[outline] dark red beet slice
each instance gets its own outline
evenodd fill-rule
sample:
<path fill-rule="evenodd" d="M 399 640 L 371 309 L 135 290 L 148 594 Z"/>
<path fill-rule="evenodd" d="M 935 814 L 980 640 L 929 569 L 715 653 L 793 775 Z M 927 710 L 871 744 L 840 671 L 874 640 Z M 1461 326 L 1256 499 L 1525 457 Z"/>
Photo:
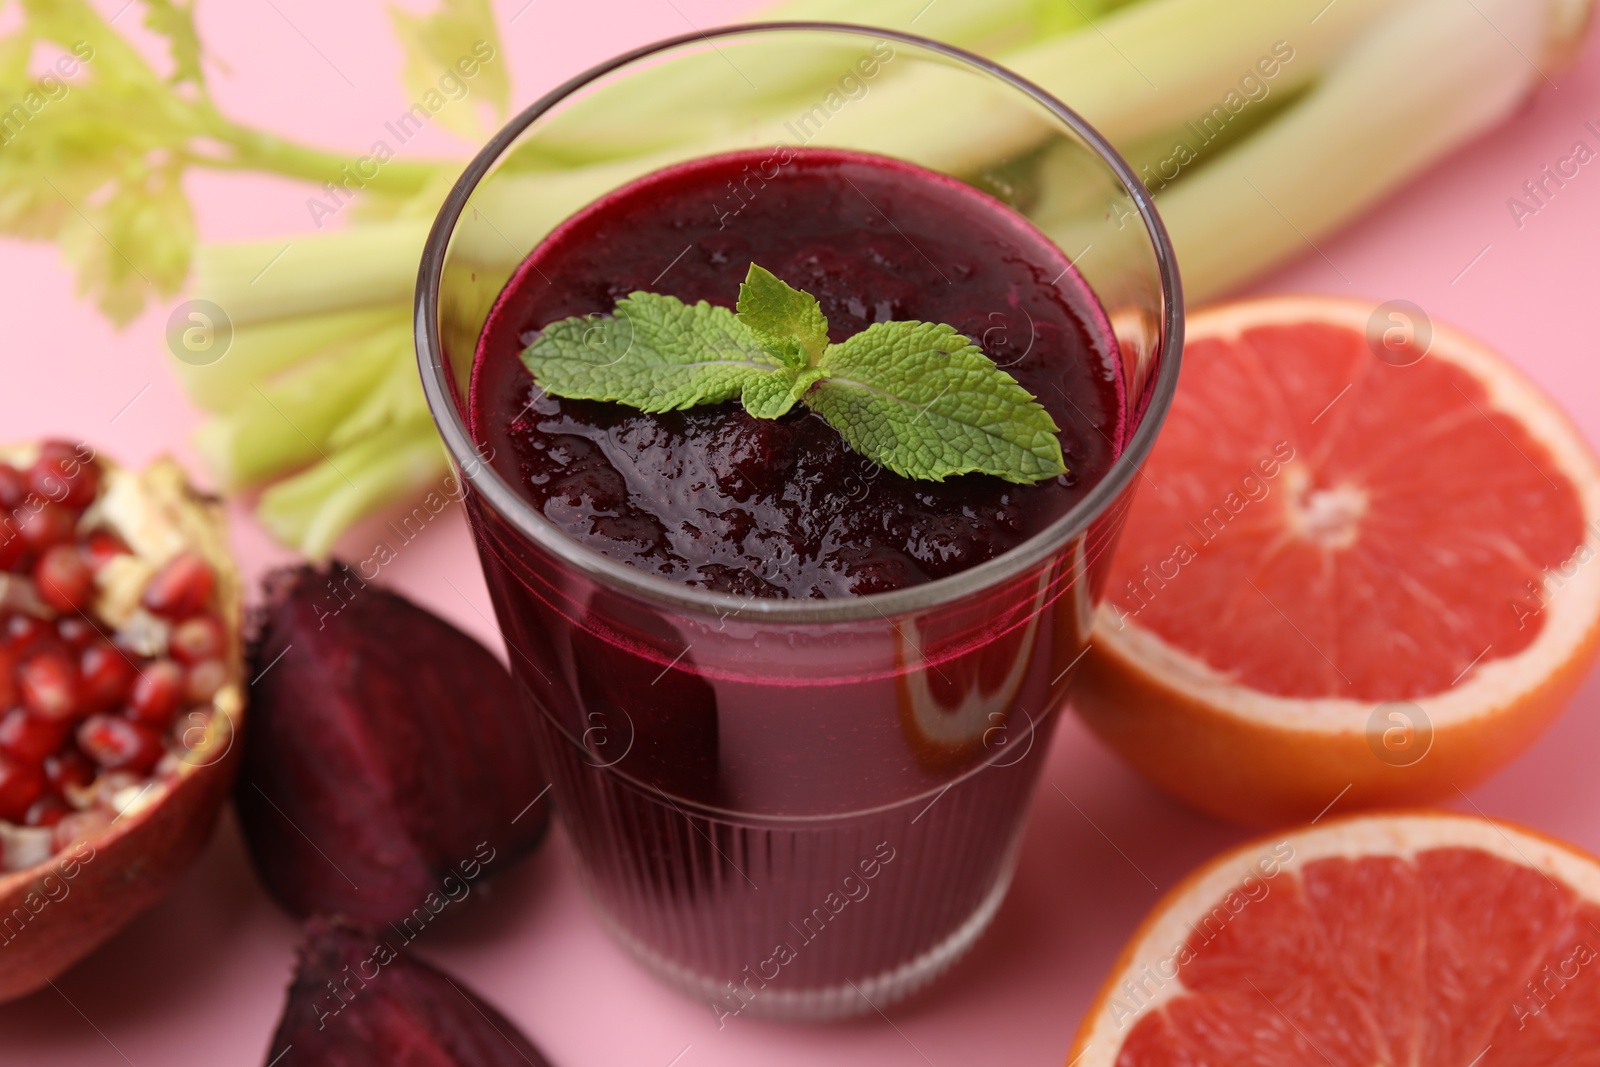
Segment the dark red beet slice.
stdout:
<path fill-rule="evenodd" d="M 425 922 L 457 883 L 499 873 L 541 841 L 549 823 L 549 800 L 540 798 L 548 782 L 538 758 L 534 710 L 500 662 L 478 642 L 410 601 L 361 580 L 356 573 L 338 563 L 327 573 L 307 566 L 276 572 L 266 579 L 267 602 L 255 621 L 250 667 L 253 720 L 235 793 L 240 819 L 257 869 L 274 896 L 295 915 L 338 915 L 363 923 Z"/>
<path fill-rule="evenodd" d="M 300 950 L 298 966 L 280 1022 L 265 1061 L 283 1067 L 313 1064 L 326 1067 L 550 1067 L 547 1059 L 505 1016 L 456 979 L 410 956 L 391 931 L 368 933 L 346 925 L 313 920 Z"/>

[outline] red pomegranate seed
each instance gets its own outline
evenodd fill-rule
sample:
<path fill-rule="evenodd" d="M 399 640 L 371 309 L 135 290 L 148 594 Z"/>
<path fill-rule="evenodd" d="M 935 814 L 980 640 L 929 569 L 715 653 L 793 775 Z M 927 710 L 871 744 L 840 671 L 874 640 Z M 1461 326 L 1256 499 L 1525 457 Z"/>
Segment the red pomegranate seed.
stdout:
<path fill-rule="evenodd" d="M 76 660 L 64 649 L 57 647 L 44 647 L 29 654 L 18 667 L 16 675 L 22 701 L 29 712 L 38 717 L 51 720 L 75 719 L 79 714 L 79 674 Z"/>
<path fill-rule="evenodd" d="M 112 559 L 120 555 L 130 554 L 131 551 L 118 535 L 106 529 L 97 529 L 90 532 L 84 539 L 80 547 L 91 568 L 97 572 Z"/>
<path fill-rule="evenodd" d="M 0 715 L 0 751 L 30 764 L 39 765 L 48 757 L 57 752 L 65 740 L 71 725 L 65 721 L 41 719 L 30 715 L 21 708 L 14 708 Z"/>
<path fill-rule="evenodd" d="M 225 664 L 221 660 L 211 659 L 200 662 L 189 668 L 186 687 L 186 695 L 189 701 L 197 703 L 210 701 L 226 681 L 227 671 Z"/>
<path fill-rule="evenodd" d="M 61 797 L 51 794 L 46 794 L 30 806 L 24 817 L 25 824 L 29 826 L 46 827 L 53 827 L 59 823 L 62 818 L 74 810 Z"/>
<path fill-rule="evenodd" d="M 28 487 L 42 497 L 79 509 L 87 507 L 95 498 L 99 489 L 99 472 L 92 462 L 81 457 L 76 446 L 65 441 L 46 441 L 41 446 L 40 456 L 27 473 Z"/>
<path fill-rule="evenodd" d="M 211 615 L 203 615 L 186 620 L 174 627 L 169 638 L 169 649 L 172 656 L 179 662 L 186 665 L 193 665 L 208 659 L 219 659 L 224 651 L 226 636 L 220 620 Z"/>
<path fill-rule="evenodd" d="M 151 728 L 163 730 L 170 724 L 183 698 L 187 682 L 184 669 L 171 660 L 162 659 L 146 664 L 134 683 L 126 713 L 129 718 Z"/>
<path fill-rule="evenodd" d="M 66 615 L 56 621 L 56 634 L 66 646 L 76 651 L 80 651 L 99 637 L 99 632 L 89 620 L 80 615 Z"/>
<path fill-rule="evenodd" d="M 23 511 L 16 512 L 0 512 L 4 517 L 0 519 L 0 571 L 12 571 L 25 557 L 28 545 L 20 533 L 20 524 Z"/>
<path fill-rule="evenodd" d="M 0 708 L 9 708 L 15 705 L 18 699 L 15 677 L 15 669 L 19 656 L 7 647 L 0 645 Z"/>
<path fill-rule="evenodd" d="M 90 603 L 94 590 L 94 577 L 92 569 L 78 548 L 70 544 L 56 544 L 45 551 L 34 568 L 34 579 L 40 599 L 57 611 L 65 613 L 81 611 Z"/>
<path fill-rule="evenodd" d="M 126 654 L 107 641 L 97 639 L 82 651 L 79 662 L 81 703 L 88 710 L 103 710 L 118 706 L 128 699 L 136 680 L 137 670 Z"/>
<path fill-rule="evenodd" d="M 209 565 L 197 554 L 185 552 L 174 557 L 151 578 L 144 591 L 142 599 L 143 606 L 154 614 L 172 619 L 184 619 L 203 611 L 214 587 L 214 576 Z"/>
<path fill-rule="evenodd" d="M 162 755 L 163 750 L 160 738 L 155 732 L 128 719 L 104 714 L 91 715 L 80 725 L 76 734 L 79 747 L 104 770 L 130 770 L 142 774 L 148 772 Z"/>
<path fill-rule="evenodd" d="M 45 778 L 39 767 L 4 755 L 0 755 L 0 819 L 20 823 L 28 810 L 45 792 Z"/>
<path fill-rule="evenodd" d="M 75 745 L 69 745 L 43 760 L 43 769 L 51 789 L 64 795 L 69 787 L 86 788 L 94 781 L 96 770 L 93 764 Z"/>
<path fill-rule="evenodd" d="M 27 481 L 23 473 L 10 464 L 0 463 L 0 508 L 12 509 L 22 504 L 28 492 Z"/>
<path fill-rule="evenodd" d="M 4 646 L 9 650 L 20 655 L 42 644 L 51 634 L 51 628 L 48 623 L 34 616 L 20 613 L 11 616 L 6 623 L 4 639 Z"/>
<path fill-rule="evenodd" d="M 22 540 L 27 547 L 41 551 L 53 545 L 73 541 L 78 516 L 76 511 L 58 503 L 46 502 L 36 510 L 25 507 L 17 511 L 18 527 Z"/>

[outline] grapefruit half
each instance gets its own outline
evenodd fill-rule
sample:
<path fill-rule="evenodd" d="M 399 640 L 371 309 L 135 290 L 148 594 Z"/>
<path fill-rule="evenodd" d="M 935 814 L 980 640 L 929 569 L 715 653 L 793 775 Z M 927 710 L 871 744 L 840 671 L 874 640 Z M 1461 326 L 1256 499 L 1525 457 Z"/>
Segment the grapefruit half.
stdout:
<path fill-rule="evenodd" d="M 1067 1061 L 1074 1067 L 1182 1067 L 1251 1065 L 1255 1067 L 1537 1067 L 1600 1064 L 1600 862 L 1565 844 L 1506 824 L 1452 813 L 1350 817 L 1248 844 L 1206 865 L 1163 899 L 1130 941 L 1086 1017 Z"/>
<path fill-rule="evenodd" d="M 1202 810 L 1247 823 L 1302 822 L 1329 807 L 1427 803 L 1483 778 L 1522 750 L 1564 706 L 1593 663 L 1600 627 L 1600 460 L 1557 405 L 1502 357 L 1470 337 L 1409 312 L 1358 300 L 1315 296 L 1248 300 L 1196 312 L 1188 320 L 1183 380 L 1132 506 L 1072 701 L 1092 729 L 1147 776 Z"/>

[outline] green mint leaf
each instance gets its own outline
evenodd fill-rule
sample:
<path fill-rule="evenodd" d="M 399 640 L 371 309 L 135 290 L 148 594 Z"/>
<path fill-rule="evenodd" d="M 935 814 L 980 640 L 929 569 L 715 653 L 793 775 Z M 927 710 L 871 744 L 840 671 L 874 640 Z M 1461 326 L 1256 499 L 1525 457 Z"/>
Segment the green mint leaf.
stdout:
<path fill-rule="evenodd" d="M 574 317 L 549 325 L 523 353 L 523 361 L 545 392 L 562 397 L 618 402 L 649 412 L 663 412 L 739 398 L 749 383 L 786 368 L 782 360 L 765 348 L 731 310 L 701 302 L 691 306 L 669 296 L 637 292 L 618 302 L 615 316 Z"/>
<path fill-rule="evenodd" d="M 737 306 L 739 319 L 765 344 L 793 367 L 816 365 L 829 345 L 828 325 L 817 300 L 813 296 L 790 286 L 762 267 L 751 263 L 745 283 L 741 283 Z"/>
<path fill-rule="evenodd" d="M 948 325 L 910 322 L 879 323 L 827 351 L 821 365 L 828 375 L 806 398 L 807 406 L 838 430 L 854 450 L 903 477 L 940 481 L 951 475 L 980 472 L 1025 485 L 1066 472 L 1056 424 L 1046 410 L 1013 378 L 990 360 L 966 337 Z"/>
<path fill-rule="evenodd" d="M 752 263 L 735 311 L 701 302 L 690 307 L 674 297 L 638 292 L 618 302 L 615 315 L 570 318 L 547 326 L 522 355 L 525 363 L 545 392 L 553 396 L 619 402 L 652 413 L 739 399 L 750 417 L 779 419 L 801 402 L 840 432 L 851 449 L 903 477 L 937 481 L 965 473 L 984 473 L 1023 485 L 1058 476 L 1066 471 L 1058 428 L 1046 408 L 965 336 L 949 325 L 907 321 L 876 324 L 841 344 L 828 343 L 827 323 L 816 300 Z"/>
<path fill-rule="evenodd" d="M 755 378 L 745 384 L 741 397 L 744 408 L 753 418 L 775 419 L 787 414 L 815 383 L 825 377 L 827 372 L 819 368 L 787 369 L 780 372 Z"/>

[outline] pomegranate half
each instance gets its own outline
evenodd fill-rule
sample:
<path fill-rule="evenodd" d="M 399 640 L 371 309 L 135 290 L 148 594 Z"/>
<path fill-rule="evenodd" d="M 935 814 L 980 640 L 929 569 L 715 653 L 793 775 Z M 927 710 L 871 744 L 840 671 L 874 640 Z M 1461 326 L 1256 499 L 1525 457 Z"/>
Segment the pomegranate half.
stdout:
<path fill-rule="evenodd" d="M 0 1002 L 40 989 L 168 892 L 206 844 L 231 783 L 244 704 L 240 635 L 241 585 L 227 550 L 220 506 L 194 491 L 176 464 L 163 458 L 139 472 L 117 467 L 83 445 L 51 441 L 0 450 Z"/>

